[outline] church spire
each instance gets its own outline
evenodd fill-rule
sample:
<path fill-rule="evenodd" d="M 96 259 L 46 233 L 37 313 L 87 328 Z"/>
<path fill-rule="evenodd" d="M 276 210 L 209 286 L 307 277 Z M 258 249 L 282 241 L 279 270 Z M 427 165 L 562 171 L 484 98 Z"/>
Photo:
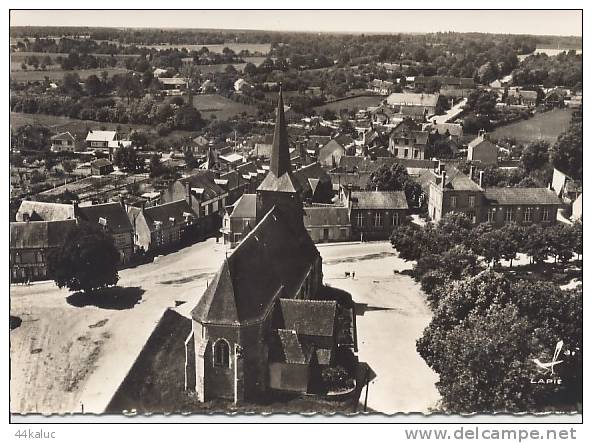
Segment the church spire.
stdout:
<path fill-rule="evenodd" d="M 284 105 L 282 87 L 280 82 L 280 87 L 277 111 L 276 112 L 276 121 L 270 163 L 270 171 L 278 178 L 287 172 L 291 172 L 291 166 L 289 150 L 288 136 L 284 112 Z"/>

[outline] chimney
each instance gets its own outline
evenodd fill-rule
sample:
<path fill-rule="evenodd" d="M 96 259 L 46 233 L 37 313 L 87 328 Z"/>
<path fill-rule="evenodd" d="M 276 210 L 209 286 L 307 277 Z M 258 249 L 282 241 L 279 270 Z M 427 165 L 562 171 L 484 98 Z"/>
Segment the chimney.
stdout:
<path fill-rule="evenodd" d="M 472 181 L 474 179 L 475 167 L 475 165 L 470 165 L 470 173 L 469 177 Z"/>
<path fill-rule="evenodd" d="M 487 135 L 485 130 L 484 129 L 480 129 L 478 133 L 478 137 L 485 139 L 487 138 Z"/>
<path fill-rule="evenodd" d="M 444 189 L 446 182 L 446 172 L 444 171 L 442 171 L 441 176 L 441 186 L 442 190 Z"/>
<path fill-rule="evenodd" d="M 481 170 L 479 173 L 479 185 L 482 189 L 483 187 L 483 176 L 484 172 Z"/>
<path fill-rule="evenodd" d="M 187 203 L 191 208 L 192 206 L 191 189 L 191 185 L 190 181 L 187 181 L 185 184 L 185 198 Z"/>

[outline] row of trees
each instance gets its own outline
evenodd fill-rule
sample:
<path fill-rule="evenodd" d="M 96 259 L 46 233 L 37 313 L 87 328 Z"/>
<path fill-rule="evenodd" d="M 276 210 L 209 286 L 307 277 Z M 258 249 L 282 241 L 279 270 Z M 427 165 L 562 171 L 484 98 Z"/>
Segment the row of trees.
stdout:
<path fill-rule="evenodd" d="M 520 245 L 532 249 L 535 259 L 542 260 L 549 254 L 565 252 L 564 260 L 571 258 L 574 252 L 582 253 L 582 227 L 579 223 L 572 227 L 561 225 L 551 227 L 507 225 L 501 228 L 485 225 L 474 226 L 461 214 L 448 214 L 439 224 L 418 228 L 403 226 L 394 231 L 391 241 L 403 258 L 418 260 L 411 274 L 422 286 L 434 314 L 430 323 L 417 343 L 417 350 L 431 368 L 439 374 L 437 386 L 442 398 L 441 407 L 450 412 L 532 411 L 553 408 L 570 409 L 581 401 L 582 365 L 582 288 L 562 291 L 555 283 L 533 279 L 525 280 L 486 267 L 481 256 L 512 259 Z M 556 375 L 562 379 L 562 385 L 538 385 L 530 380 L 542 378 L 532 360 L 550 361 L 556 344 L 561 339 L 564 343 L 563 364 L 556 368 Z"/>
<path fill-rule="evenodd" d="M 399 225 L 392 233 L 391 242 L 401 258 L 408 260 L 420 260 L 428 256 L 436 257 L 453 248 L 460 245 L 482 257 L 495 268 L 501 260 L 513 261 L 519 253 L 525 253 L 535 263 L 541 263 L 551 257 L 564 263 L 572 259 L 574 255 L 581 255 L 583 251 L 583 231 L 581 222 L 568 225 L 562 223 L 521 225 L 516 223 L 509 223 L 499 227 L 491 223 L 482 223 L 475 226 L 463 213 L 447 213 L 437 224 L 429 223 L 421 227 L 414 224 Z"/>

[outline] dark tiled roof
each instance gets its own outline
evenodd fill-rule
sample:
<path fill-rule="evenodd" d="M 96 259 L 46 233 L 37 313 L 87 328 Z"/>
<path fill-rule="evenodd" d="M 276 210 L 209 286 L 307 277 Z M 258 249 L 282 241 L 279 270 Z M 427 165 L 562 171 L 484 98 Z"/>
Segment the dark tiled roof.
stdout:
<path fill-rule="evenodd" d="M 276 352 L 272 352 L 272 360 L 286 362 L 284 363 L 305 364 L 310 361 L 311 354 L 309 350 L 302 346 L 296 331 L 285 329 L 278 329 L 277 334 L 279 341 L 274 347 L 278 350 Z"/>
<path fill-rule="evenodd" d="M 560 205 L 563 203 L 552 190 L 545 188 L 497 188 L 493 187 L 485 189 L 485 197 L 491 204 L 504 205 Z"/>
<path fill-rule="evenodd" d="M 323 205 L 321 206 L 308 206 L 304 207 L 304 211 L 305 215 L 304 220 L 305 227 L 328 226 L 341 226 L 350 224 L 350 215 L 349 208 L 343 206 Z"/>
<path fill-rule="evenodd" d="M 319 253 L 302 224 L 295 223 L 275 207 L 266 214 L 257 225 L 225 260 L 222 266 L 204 293 L 197 305 L 192 311 L 193 319 L 203 323 L 226 324 L 238 324 L 262 318 L 278 293 L 293 296 L 315 261 L 319 259 Z"/>
<path fill-rule="evenodd" d="M 335 301 L 307 300 L 282 299 L 280 301 L 280 309 L 285 329 L 293 330 L 299 335 L 332 337 L 334 333 L 336 312 L 337 305 Z"/>
<path fill-rule="evenodd" d="M 395 209 L 409 209 L 404 191 L 354 191 L 352 194 L 353 207 L 357 209 L 369 209 L 373 210 L 380 209 L 386 209 L 390 210 Z"/>
<path fill-rule="evenodd" d="M 331 183 L 331 178 L 319 163 L 312 163 L 297 170 L 293 174 L 300 184 L 300 186 L 304 192 L 309 192 L 313 195 L 316 188 L 319 182 L 326 183 Z M 316 182 L 312 181 L 316 179 Z"/>
<path fill-rule="evenodd" d="M 105 219 L 107 223 L 106 226 L 108 230 L 114 233 L 130 232 L 133 230 L 125 209 L 120 203 L 107 203 L 103 204 L 100 204 L 88 206 L 79 206 L 79 212 L 80 216 L 90 223 L 99 223 L 101 218 Z"/>
<path fill-rule="evenodd" d="M 186 214 L 190 214 L 193 218 L 197 218 L 196 214 L 184 199 L 160 205 L 149 207 L 144 209 L 144 215 L 152 230 L 154 227 L 154 222 L 160 222 L 164 226 L 171 226 L 169 225 L 184 223 Z"/>
<path fill-rule="evenodd" d="M 256 194 L 244 194 L 233 204 L 234 208 L 231 214 L 231 218 L 256 218 Z"/>
<path fill-rule="evenodd" d="M 198 188 L 203 189 L 203 193 L 201 195 L 202 200 L 205 201 L 219 197 L 227 192 L 225 190 L 215 183 L 215 174 L 210 171 L 200 171 L 193 175 L 185 178 L 179 179 L 179 181 L 184 185 L 189 182 L 191 184 L 191 188 Z"/>
<path fill-rule="evenodd" d="M 11 249 L 46 248 L 52 248 L 62 246 L 71 230 L 76 226 L 76 220 L 63 220 L 59 221 L 16 222 L 10 222 L 10 241 L 9 245 Z"/>

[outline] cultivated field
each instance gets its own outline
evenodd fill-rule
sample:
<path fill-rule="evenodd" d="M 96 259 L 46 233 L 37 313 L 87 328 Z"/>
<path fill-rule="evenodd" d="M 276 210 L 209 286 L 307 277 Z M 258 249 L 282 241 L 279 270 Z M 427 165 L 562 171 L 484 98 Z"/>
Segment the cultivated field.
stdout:
<path fill-rule="evenodd" d="M 202 115 L 204 119 L 209 119 L 212 114 L 216 115 L 216 119 L 225 120 L 241 114 L 244 112 L 250 115 L 256 114 L 257 110 L 255 106 L 239 103 L 217 94 L 206 94 L 202 95 L 197 95 L 193 97 L 193 105 Z"/>
<path fill-rule="evenodd" d="M 507 138 L 514 138 L 519 143 L 527 143 L 536 140 L 545 140 L 551 143 L 555 142 L 558 136 L 568 128 L 571 118 L 572 110 L 568 109 L 555 109 L 550 111 L 536 114 L 534 117 L 507 125 L 496 129 L 491 134 L 492 138 L 496 139 Z"/>

